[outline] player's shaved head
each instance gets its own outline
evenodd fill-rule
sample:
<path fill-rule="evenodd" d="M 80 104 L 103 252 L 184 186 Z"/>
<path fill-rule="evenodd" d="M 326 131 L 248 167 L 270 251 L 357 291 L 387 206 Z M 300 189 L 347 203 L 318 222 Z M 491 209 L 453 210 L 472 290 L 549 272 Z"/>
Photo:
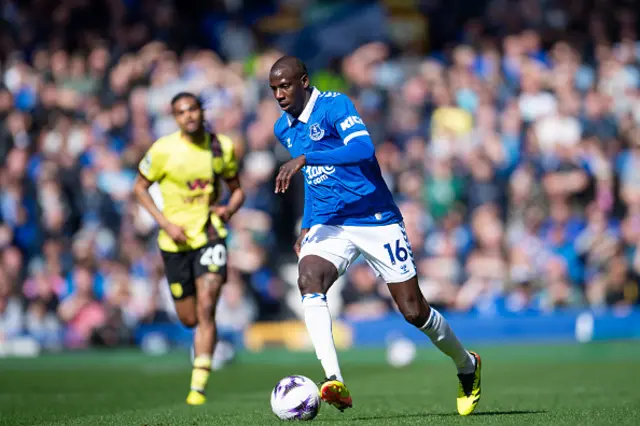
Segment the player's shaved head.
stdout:
<path fill-rule="evenodd" d="M 291 56 L 283 56 L 277 60 L 271 68 L 269 78 L 270 86 L 282 110 L 296 117 L 302 112 L 310 96 L 310 86 L 307 69 L 305 65 L 299 58 Z"/>
<path fill-rule="evenodd" d="M 283 56 L 276 61 L 272 67 L 270 73 L 272 74 L 285 72 L 293 78 L 302 78 L 303 76 L 308 74 L 306 66 L 303 61 L 296 57 L 292 56 Z"/>

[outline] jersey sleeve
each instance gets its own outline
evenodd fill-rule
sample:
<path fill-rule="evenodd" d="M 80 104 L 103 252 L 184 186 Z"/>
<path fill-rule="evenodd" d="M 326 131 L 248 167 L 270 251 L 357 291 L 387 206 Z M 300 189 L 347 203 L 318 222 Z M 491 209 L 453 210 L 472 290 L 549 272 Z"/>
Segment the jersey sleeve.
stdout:
<path fill-rule="evenodd" d="M 138 169 L 141 175 L 151 182 L 155 182 L 161 180 L 165 173 L 165 165 L 167 161 L 168 155 L 161 140 L 158 140 L 151 146 L 139 164 Z"/>
<path fill-rule="evenodd" d="M 367 161 L 375 156 L 375 148 L 366 127 L 352 102 L 345 95 L 340 95 L 335 98 L 328 109 L 326 117 L 332 127 L 342 140 L 345 145 L 331 150 L 315 151 L 305 154 L 307 165 L 327 165 L 338 166 L 358 164 L 363 161 Z"/>
<path fill-rule="evenodd" d="M 232 140 L 228 136 L 222 135 L 217 135 L 222 147 L 223 157 L 223 162 L 222 177 L 225 179 L 232 179 L 237 177 L 238 171 L 238 163 L 236 158 L 235 151 Z"/>
<path fill-rule="evenodd" d="M 332 107 L 328 110 L 327 117 L 331 125 L 333 126 L 345 145 L 356 138 L 363 138 L 370 141 L 370 136 L 366 126 L 360 116 L 352 102 L 346 95 L 341 95 L 334 98 Z"/>

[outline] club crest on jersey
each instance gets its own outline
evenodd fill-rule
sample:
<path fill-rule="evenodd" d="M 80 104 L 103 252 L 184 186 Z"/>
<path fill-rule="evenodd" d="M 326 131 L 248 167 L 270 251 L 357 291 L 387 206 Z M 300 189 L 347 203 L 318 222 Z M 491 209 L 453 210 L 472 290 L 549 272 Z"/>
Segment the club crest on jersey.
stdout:
<path fill-rule="evenodd" d="M 321 128 L 319 124 L 315 123 L 310 126 L 310 138 L 314 141 L 318 141 L 322 139 L 325 133 L 325 131 Z"/>

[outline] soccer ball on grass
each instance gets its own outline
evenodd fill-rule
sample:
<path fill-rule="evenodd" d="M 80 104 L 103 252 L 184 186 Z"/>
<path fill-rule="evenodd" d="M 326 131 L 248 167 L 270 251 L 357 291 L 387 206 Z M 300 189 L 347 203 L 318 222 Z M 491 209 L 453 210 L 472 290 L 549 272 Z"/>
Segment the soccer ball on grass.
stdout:
<path fill-rule="evenodd" d="M 282 420 L 311 420 L 315 418 L 319 411 L 321 403 L 318 386 L 310 379 L 306 377 L 298 375 L 292 375 L 284 378 L 278 382 L 271 394 L 271 407 L 274 414 Z"/>

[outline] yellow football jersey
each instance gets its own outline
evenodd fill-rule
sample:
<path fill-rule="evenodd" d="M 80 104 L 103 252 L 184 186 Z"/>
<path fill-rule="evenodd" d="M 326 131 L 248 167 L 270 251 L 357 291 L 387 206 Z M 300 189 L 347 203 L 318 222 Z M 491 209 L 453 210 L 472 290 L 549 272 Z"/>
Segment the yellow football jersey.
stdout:
<path fill-rule="evenodd" d="M 202 248 L 208 241 L 208 228 L 212 226 L 221 238 L 226 237 L 227 231 L 222 221 L 214 214 L 210 214 L 210 207 L 219 197 L 219 179 L 230 179 L 237 175 L 238 167 L 231 139 L 223 135 L 216 135 L 220 144 L 214 143 L 214 152 L 212 152 L 211 135 L 207 134 L 205 140 L 200 144 L 195 144 L 186 139 L 179 131 L 159 139 L 152 145 L 139 165 L 139 172 L 151 182 L 158 182 L 163 201 L 163 213 L 169 222 L 183 227 L 188 238 L 187 244 L 177 245 L 162 229 L 158 237 L 158 244 L 161 250 L 169 252 L 179 252 Z"/>

